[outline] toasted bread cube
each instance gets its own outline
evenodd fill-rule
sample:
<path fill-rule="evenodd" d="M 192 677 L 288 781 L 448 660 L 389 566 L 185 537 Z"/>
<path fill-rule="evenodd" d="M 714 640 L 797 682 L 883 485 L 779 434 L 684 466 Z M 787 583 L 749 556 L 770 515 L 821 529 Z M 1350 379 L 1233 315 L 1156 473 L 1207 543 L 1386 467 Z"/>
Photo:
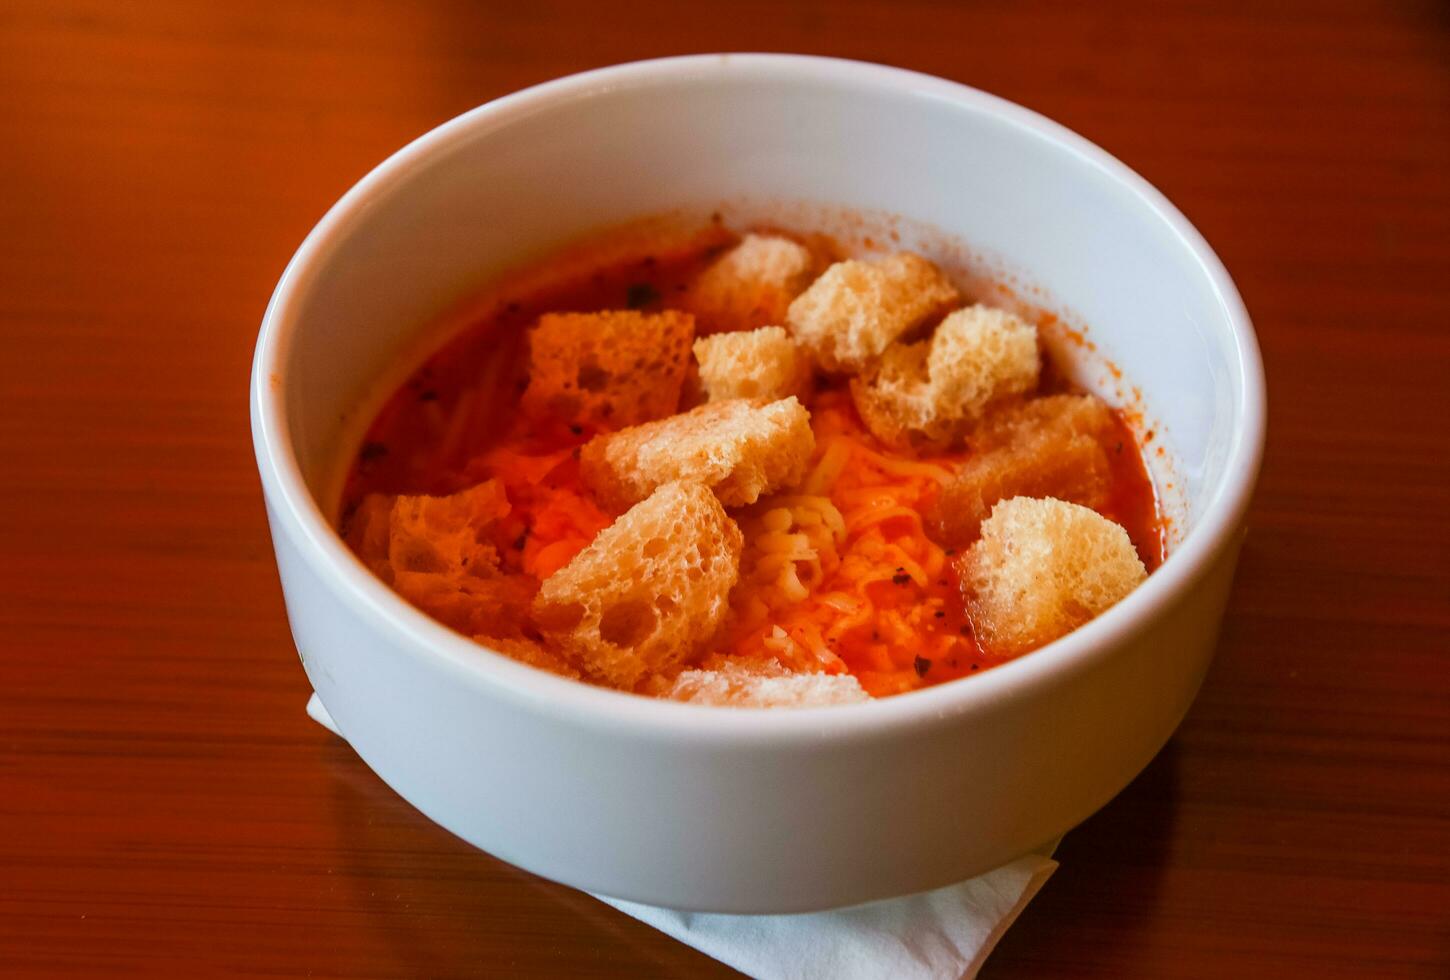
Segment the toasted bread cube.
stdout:
<path fill-rule="evenodd" d="M 790 303 L 812 280 L 816 266 L 812 253 L 799 243 L 780 236 L 748 234 L 734 247 L 718 258 L 700 274 L 683 298 L 683 306 L 698 317 L 700 334 L 748 329 L 782 321 Z"/>
<path fill-rule="evenodd" d="M 677 409 L 694 333 L 693 316 L 672 309 L 656 313 L 621 310 L 592 313 L 552 313 L 543 315 L 529 333 L 530 377 L 522 399 L 525 412 L 536 417 L 546 416 L 619 428 L 670 415 Z"/>
<path fill-rule="evenodd" d="M 698 483 L 668 483 L 622 515 L 564 567 L 544 580 L 533 606 L 533 618 L 549 645 L 586 676 L 620 689 L 631 690 L 648 677 L 679 665 L 700 645 L 712 639 L 728 609 L 728 596 L 738 578 L 743 536 L 713 493 Z"/>
<path fill-rule="evenodd" d="M 1073 631 L 1122 599 L 1146 578 L 1146 570 L 1124 528 L 1086 507 L 1050 498 L 1015 497 L 998 503 L 981 527 L 981 539 L 957 560 L 967 611 L 979 642 L 991 656 L 1017 656 Z"/>
<path fill-rule="evenodd" d="M 717 658 L 721 661 L 709 669 L 694 669 L 681 672 L 662 696 L 674 700 L 699 704 L 734 707 L 773 708 L 809 707 L 863 702 L 871 699 L 855 677 L 847 674 L 803 673 L 788 670 L 777 663 L 732 662 L 732 658 Z"/>
<path fill-rule="evenodd" d="M 432 573 L 458 577 L 498 566 L 497 549 L 482 536 L 494 522 L 508 514 L 510 508 L 502 483 L 489 480 L 448 496 L 402 495 L 396 497 L 390 515 L 390 539 L 389 556 L 396 573 Z"/>
<path fill-rule="evenodd" d="M 763 495 L 795 484 L 803 477 L 815 444 L 807 410 L 793 397 L 769 403 L 740 399 L 708 403 L 686 413 L 618 432 L 599 435 L 584 447 L 580 462 L 582 479 L 605 506 L 620 508 L 649 496 L 657 487 L 676 480 L 689 480 L 713 489 L 723 504 L 734 507 L 753 503 Z"/>
<path fill-rule="evenodd" d="M 899 253 L 878 260 L 848 260 L 834 264 L 791 303 L 786 318 L 793 333 L 810 351 L 825 371 L 858 373 L 868 368 L 897 338 L 960 299 L 956 289 L 936 266 L 914 253 Z"/>
<path fill-rule="evenodd" d="M 392 568 L 390 557 L 392 533 L 391 516 L 396 497 L 388 494 L 372 493 L 364 497 L 353 512 L 344 518 L 342 532 L 345 542 L 357 556 L 377 577 L 390 584 L 392 580 Z"/>
<path fill-rule="evenodd" d="M 466 575 L 452 581 L 430 573 L 398 573 L 393 585 L 398 593 L 419 609 L 458 632 L 471 636 L 485 635 L 497 638 L 519 637 L 538 586 L 533 579 L 523 575 Z"/>
<path fill-rule="evenodd" d="M 1040 434 L 1067 434 L 1087 436 L 1101 441 L 1116 437 L 1118 429 L 1112 410 L 1102 399 L 1090 394 L 1054 394 L 1003 405 L 988 413 L 969 434 L 968 443 L 974 451 L 988 451 L 1005 446 L 1026 444 Z"/>
<path fill-rule="evenodd" d="M 369 494 L 349 520 L 345 537 L 355 552 L 380 577 L 391 584 L 398 574 L 431 574 L 450 579 L 490 573 L 497 568 L 499 560 L 496 548 L 485 534 L 494 522 L 508 514 L 510 506 L 501 482 L 489 480 L 448 496 Z"/>
<path fill-rule="evenodd" d="M 699 377 L 709 402 L 741 398 L 777 400 L 792 396 L 805 399 L 811 383 L 812 369 L 809 356 L 781 326 L 768 326 L 748 331 L 718 334 L 695 340 L 693 349 L 699 368 Z"/>
<path fill-rule="evenodd" d="M 1114 446 L 1120 438 L 1110 408 L 1091 395 L 1054 395 L 1011 406 L 990 415 L 968 439 L 976 453 L 959 467 L 952 480 L 943 486 L 926 519 L 940 544 L 961 549 L 977 538 L 980 525 L 998 501 L 1015 496 L 1052 497 L 1096 509 L 1106 504 L 1111 486 L 1111 466 L 1106 446 Z"/>
<path fill-rule="evenodd" d="M 365 498 L 350 520 L 346 536 L 349 544 L 369 568 L 412 604 L 448 626 L 466 634 L 512 635 L 524 619 L 535 588 L 529 579 L 501 575 L 497 547 L 487 538 L 490 527 L 509 512 L 510 506 L 501 483 L 490 480 L 448 496 L 372 494 Z"/>
<path fill-rule="evenodd" d="M 945 448 L 960 440 L 968 425 L 980 417 L 992 403 L 1033 390 L 1038 382 L 1040 363 L 1035 326 L 1004 310 L 977 305 L 947 315 L 928 340 L 912 344 L 894 343 L 887 348 L 877 365 L 851 382 L 852 397 L 864 422 L 876 437 L 897 448 Z"/>
<path fill-rule="evenodd" d="M 536 641 L 521 637 L 496 637 L 484 635 L 474 636 L 475 642 L 521 663 L 572 679 L 579 679 L 581 675 L 560 656 Z"/>

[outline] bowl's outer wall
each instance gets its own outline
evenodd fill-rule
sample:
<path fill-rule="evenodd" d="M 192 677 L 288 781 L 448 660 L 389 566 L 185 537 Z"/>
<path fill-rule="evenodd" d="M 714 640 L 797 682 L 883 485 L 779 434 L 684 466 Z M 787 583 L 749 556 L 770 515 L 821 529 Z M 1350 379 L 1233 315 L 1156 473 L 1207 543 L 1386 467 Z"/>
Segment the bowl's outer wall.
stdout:
<path fill-rule="evenodd" d="M 1175 452 L 1194 514 L 1202 514 L 1232 481 L 1224 466 L 1244 432 L 1245 357 L 1229 324 L 1234 314 L 1196 251 L 1145 194 L 1055 129 L 982 94 L 900 72 L 808 59 L 700 58 L 551 86 L 473 113 L 406 150 L 348 196 L 318 228 L 284 277 L 264 325 L 253 394 L 259 461 L 290 622 L 310 680 L 347 738 L 382 779 L 438 823 L 505 860 L 559 881 L 628 899 L 690 909 L 761 913 L 835 906 L 937 886 L 989 869 L 1063 833 L 1103 804 L 1149 762 L 1187 710 L 1211 658 L 1237 551 L 1238 532 L 1224 533 L 1167 602 L 1125 629 L 1101 630 L 1118 648 L 1076 658 L 997 699 L 965 698 L 915 722 L 858 732 L 822 721 L 820 738 L 661 738 L 658 730 L 540 706 L 502 678 L 525 669 L 431 650 L 412 611 L 373 583 L 363 584 L 305 492 L 285 490 L 278 456 L 292 451 L 314 495 L 338 460 L 340 419 L 358 404 L 415 330 L 488 277 L 581 231 L 663 210 L 752 194 L 883 210 L 934 223 L 1029 270 L 1094 327 L 1093 337 L 1139 386 Z M 284 416 L 285 429 L 268 430 L 268 412 Z"/>

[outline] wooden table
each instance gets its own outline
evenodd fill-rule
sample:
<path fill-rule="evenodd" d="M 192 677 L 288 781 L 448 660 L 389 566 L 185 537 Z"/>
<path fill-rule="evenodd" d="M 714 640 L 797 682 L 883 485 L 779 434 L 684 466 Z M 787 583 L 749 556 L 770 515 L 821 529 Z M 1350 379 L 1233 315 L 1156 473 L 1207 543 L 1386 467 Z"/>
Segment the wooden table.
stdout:
<path fill-rule="evenodd" d="M 1051 115 L 1128 161 L 1186 210 L 1235 274 L 1260 331 L 1271 387 L 1270 449 L 1218 661 L 1185 726 L 1139 780 L 1062 844 L 1060 870 L 992 957 L 986 976 L 1446 975 L 1450 967 L 1450 439 L 1450 10 L 1434 2 L 1134 5 L 743 2 L 730 11 L 660 4 L 607 12 L 590 4 L 65 2 L 5 2 L 0 8 L 0 636 L 0 975 L 104 971 L 382 975 L 711 975 L 727 970 L 580 894 L 536 879 L 471 849 L 421 818 L 301 711 L 309 690 L 289 641 L 251 455 L 245 389 L 255 331 L 273 283 L 305 231 L 356 178 L 409 138 L 483 100 L 578 69 L 669 53 L 752 48 L 824 53 L 894 63 L 973 83 Z"/>

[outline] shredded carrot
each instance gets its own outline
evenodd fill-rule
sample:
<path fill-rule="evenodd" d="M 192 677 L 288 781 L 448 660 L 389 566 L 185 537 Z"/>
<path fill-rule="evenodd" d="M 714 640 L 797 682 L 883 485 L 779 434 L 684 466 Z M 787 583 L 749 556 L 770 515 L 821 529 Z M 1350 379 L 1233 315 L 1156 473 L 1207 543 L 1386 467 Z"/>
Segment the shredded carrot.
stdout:
<path fill-rule="evenodd" d="M 574 447 L 535 452 L 533 433 L 524 430 L 525 436 L 515 434 L 469 464 L 476 476 L 499 479 L 515 509 L 500 530 L 498 544 L 507 566 L 541 580 L 571 561 L 612 519 L 596 505 L 591 494 L 581 485 Z"/>

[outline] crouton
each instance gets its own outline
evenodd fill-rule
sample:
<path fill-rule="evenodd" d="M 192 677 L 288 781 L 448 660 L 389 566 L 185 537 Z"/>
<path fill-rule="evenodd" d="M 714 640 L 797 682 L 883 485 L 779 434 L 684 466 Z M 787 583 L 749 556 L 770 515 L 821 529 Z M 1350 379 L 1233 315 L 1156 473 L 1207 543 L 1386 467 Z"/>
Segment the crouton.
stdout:
<path fill-rule="evenodd" d="M 501 483 L 492 479 L 449 496 L 368 494 L 348 520 L 345 535 L 348 544 L 371 570 L 390 585 L 399 573 L 432 574 L 453 580 L 467 574 L 483 574 L 497 568 L 499 560 L 496 548 L 484 532 L 511 509 Z"/>
<path fill-rule="evenodd" d="M 396 496 L 373 492 L 364 497 L 350 515 L 344 516 L 342 524 L 342 537 L 356 555 L 375 575 L 389 584 L 392 580 L 392 568 L 389 554 L 392 534 L 391 515 Z"/>
<path fill-rule="evenodd" d="M 1117 436 L 1118 428 L 1112 410 L 1102 399 L 1090 394 L 1054 394 L 1003 405 L 987 414 L 969 434 L 968 443 L 974 451 L 988 451 L 1008 445 L 1022 445 L 1043 432 L 1064 433 L 1088 436 L 1101 441 Z"/>
<path fill-rule="evenodd" d="M 484 635 L 499 638 L 519 637 L 537 588 L 537 582 L 528 576 L 495 574 L 465 575 L 453 580 L 427 573 L 399 572 L 393 581 L 394 589 L 417 608 L 458 632 L 471 636 Z"/>
<path fill-rule="evenodd" d="M 1070 632 L 1121 600 L 1146 578 L 1146 571 L 1124 528 L 1085 507 L 1051 498 L 1015 497 L 998 503 L 981 527 L 981 539 L 957 560 L 967 611 L 978 641 L 991 656 L 1014 656 L 1036 648 Z"/>
<path fill-rule="evenodd" d="M 564 567 L 544 580 L 533 605 L 533 618 L 548 644 L 585 676 L 628 691 L 648 676 L 678 666 L 701 644 L 711 640 L 728 610 L 728 596 L 738 577 L 743 535 L 712 493 L 698 483 L 667 483 L 612 523 Z"/>
<path fill-rule="evenodd" d="M 846 674 L 802 673 L 790 671 L 777 663 L 732 662 L 732 658 L 719 658 L 722 662 L 709 669 L 694 669 L 681 672 L 661 696 L 678 701 L 718 706 L 768 708 L 821 706 L 862 702 L 871 699 L 854 676 Z"/>
<path fill-rule="evenodd" d="M 850 389 L 857 408 L 868 429 L 882 441 L 897 448 L 943 449 L 960 440 L 968 425 L 980 417 L 992 403 L 1033 390 L 1038 382 L 1040 367 L 1036 327 L 1004 310 L 977 305 L 952 313 L 939 324 L 930 339 L 911 344 L 892 343 L 875 366 L 851 381 Z"/>
<path fill-rule="evenodd" d="M 710 402 L 740 398 L 782 399 L 793 395 L 803 399 L 807 396 L 812 374 L 810 359 L 804 350 L 780 326 L 767 326 L 749 331 L 719 334 L 695 340 L 693 349 L 699 368 L 699 378 Z"/>
<path fill-rule="evenodd" d="M 795 484 L 803 477 L 815 444 L 808 413 L 794 396 L 770 403 L 740 399 L 710 403 L 674 417 L 595 437 L 581 451 L 580 476 L 604 506 L 622 508 L 647 497 L 658 487 L 674 480 L 689 480 L 713 489 L 723 505 L 738 506 L 754 503 L 760 496 Z"/>
<path fill-rule="evenodd" d="M 396 573 L 420 573 L 459 577 L 469 574 L 480 574 L 484 568 L 497 569 L 498 563 L 497 550 L 484 533 L 494 522 L 508 514 L 510 507 L 502 483 L 489 480 L 448 496 L 400 495 L 394 498 L 389 517 L 390 534 L 389 559 Z"/>
<path fill-rule="evenodd" d="M 580 679 L 580 674 L 561 657 L 537 642 L 526 638 L 518 637 L 514 638 L 480 635 L 474 637 L 475 642 L 522 663 L 572 679 Z"/>
<path fill-rule="evenodd" d="M 511 508 L 500 482 L 490 480 L 448 496 L 368 494 L 348 522 L 346 540 L 366 565 L 406 600 L 448 626 L 466 634 L 487 633 L 506 636 L 516 632 L 535 589 L 531 580 L 502 575 L 496 546 L 489 539 L 488 532 Z"/>
<path fill-rule="evenodd" d="M 828 372 L 860 372 L 873 363 L 894 340 L 960 299 L 957 290 L 932 263 L 912 253 L 900 253 L 872 261 L 847 260 L 833 265 L 790 304 L 786 319 L 794 335 L 810 350 L 820 366 Z"/>
<path fill-rule="evenodd" d="M 620 428 L 673 414 L 677 409 L 694 333 L 693 316 L 672 309 L 656 313 L 623 310 L 592 313 L 553 313 L 544 315 L 529 332 L 530 364 L 529 382 L 522 399 L 524 412 L 536 417 L 552 416 L 574 422 L 601 424 L 611 428 Z"/>
<path fill-rule="evenodd" d="M 814 257 L 804 246 L 784 237 L 748 234 L 733 248 L 723 254 L 701 273 L 682 298 L 681 306 L 697 315 L 700 334 L 749 329 L 782 321 L 790 303 L 811 281 L 816 267 Z"/>
<path fill-rule="evenodd" d="M 964 548 L 977 538 L 979 526 L 999 500 L 1017 496 L 1052 497 L 1096 509 L 1107 503 L 1111 485 L 1111 464 L 1105 446 L 1117 440 L 1116 423 L 1107 405 L 1091 395 L 1052 395 L 994 411 L 968 438 L 975 454 L 958 468 L 952 480 L 944 485 L 926 515 L 928 527 L 945 547 Z"/>

